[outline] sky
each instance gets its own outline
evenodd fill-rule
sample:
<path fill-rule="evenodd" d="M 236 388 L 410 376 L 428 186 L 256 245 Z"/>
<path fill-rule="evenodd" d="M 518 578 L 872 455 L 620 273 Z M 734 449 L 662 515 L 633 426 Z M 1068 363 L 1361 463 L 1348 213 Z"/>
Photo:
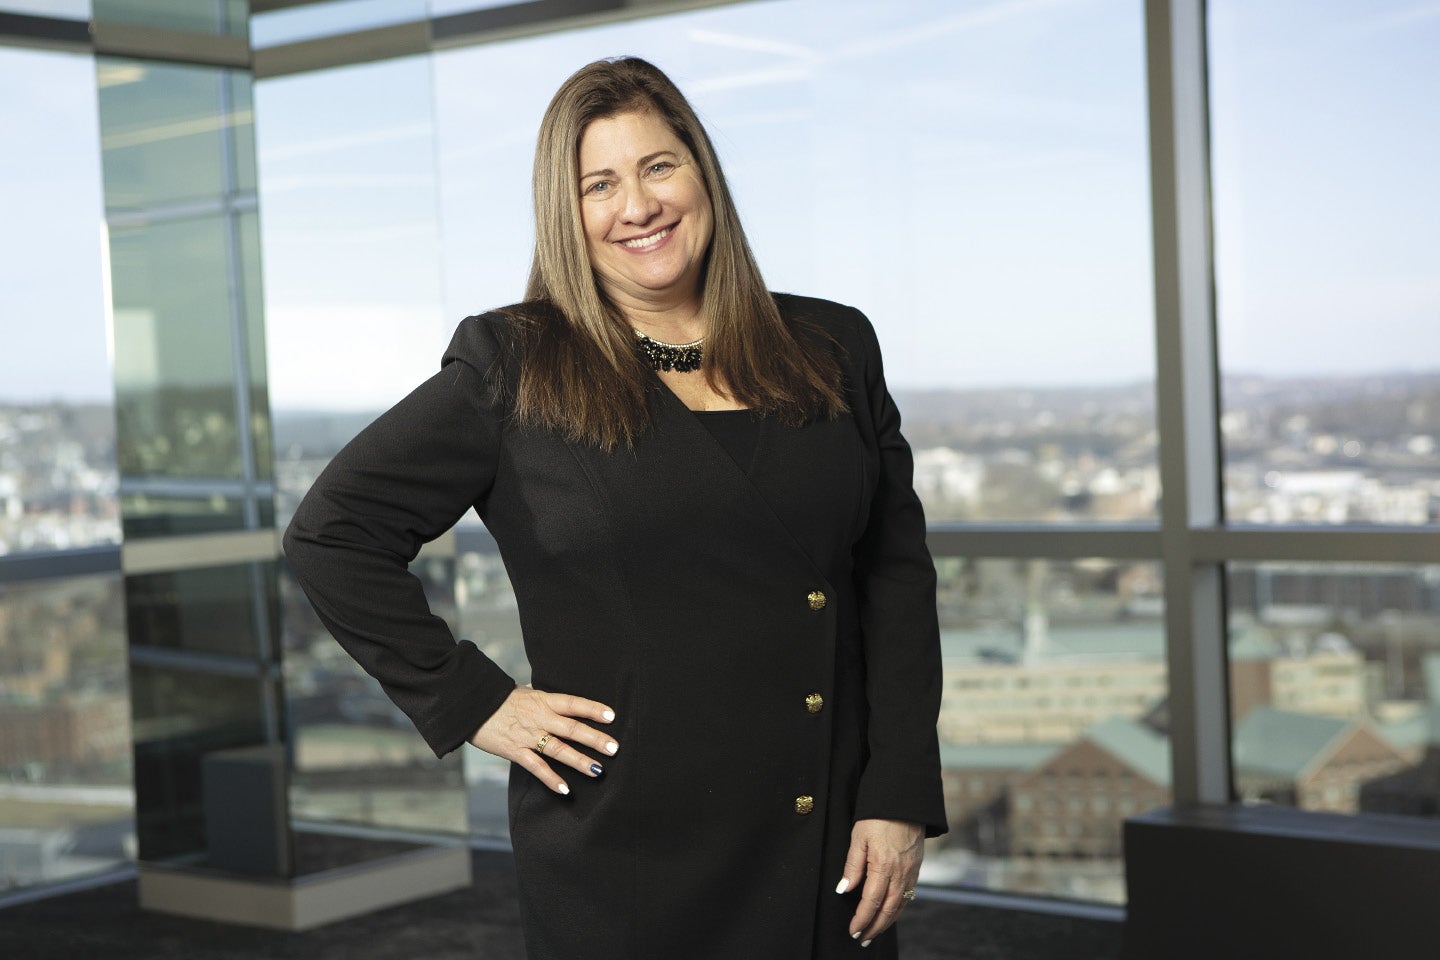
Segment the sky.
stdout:
<path fill-rule="evenodd" d="M 767 0 L 263 82 L 254 91 L 272 405 L 369 410 L 386 405 L 431 371 L 460 317 L 519 298 L 530 253 L 529 163 L 539 116 L 556 85 L 579 65 L 601 56 L 634 53 L 655 61 L 688 93 L 715 140 L 761 268 L 772 287 L 849 302 L 867 311 L 880 333 L 892 387 L 1113 384 L 1152 378 L 1150 227 L 1142 11 L 1140 0 L 906 0 Z M 1285 376 L 1440 368 L 1440 110 L 1440 2 L 1404 0 L 1358 4 L 1333 0 L 1211 0 L 1210 71 L 1220 353 L 1225 371 Z M 0 48 L 0 142 L 31 145 L 0 151 L 0 295 L 6 304 L 0 397 L 106 395 L 108 388 L 93 63 L 80 56 Z"/>

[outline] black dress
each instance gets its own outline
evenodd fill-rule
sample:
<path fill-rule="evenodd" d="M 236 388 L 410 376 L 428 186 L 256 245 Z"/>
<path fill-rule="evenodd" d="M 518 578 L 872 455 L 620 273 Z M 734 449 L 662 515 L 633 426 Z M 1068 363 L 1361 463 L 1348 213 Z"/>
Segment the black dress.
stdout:
<path fill-rule="evenodd" d="M 884 382 L 874 332 L 860 312 L 830 302 L 780 295 L 777 304 L 807 348 L 834 350 L 844 372 L 851 415 L 792 428 L 750 415 L 729 418 L 738 436 L 710 432 L 717 418 L 690 411 L 656 378 L 652 392 L 652 430 L 632 449 L 608 453 L 515 428 L 497 384 L 515 376 L 512 320 L 500 312 L 463 320 L 438 372 L 337 454 L 303 502 L 284 538 L 287 555 L 323 622 L 409 716 L 438 755 L 461 746 L 513 689 L 511 677 L 431 614 L 406 563 L 473 505 L 495 537 L 514 585 L 534 686 L 593 698 L 615 707 L 619 750 L 600 779 L 567 775 L 572 794 L 559 797 L 523 770 L 511 769 L 510 814 L 527 948 L 532 960 L 629 960 L 895 957 L 893 932 L 863 951 L 846 931 L 858 894 L 835 895 L 854 819 L 878 817 L 918 822 L 933 836 L 946 828 L 935 729 L 941 683 L 933 566 L 924 543 L 924 519 L 911 485 L 911 457 Z"/>

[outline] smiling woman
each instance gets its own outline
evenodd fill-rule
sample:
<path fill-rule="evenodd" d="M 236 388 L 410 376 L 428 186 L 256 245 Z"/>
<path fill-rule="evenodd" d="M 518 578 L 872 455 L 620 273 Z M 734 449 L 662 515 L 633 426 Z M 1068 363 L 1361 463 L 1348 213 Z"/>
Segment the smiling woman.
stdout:
<path fill-rule="evenodd" d="M 642 330 L 656 333 L 666 340 L 692 341 L 703 336 L 700 297 L 701 270 L 712 232 L 711 204 L 702 179 L 680 141 L 657 115 L 632 112 L 591 122 L 580 142 L 582 218 L 590 261 L 605 295 Z"/>
<path fill-rule="evenodd" d="M 589 64 L 564 83 L 544 115 L 535 164 L 537 243 L 525 302 L 461 322 L 438 373 L 359 435 L 332 461 L 297 511 L 284 541 L 296 575 L 328 629 L 410 717 L 438 755 L 468 743 L 511 762 L 509 811 L 529 956 L 536 960 L 656 960 L 680 956 L 780 958 L 898 955 L 892 925 L 914 893 L 925 838 L 946 830 L 935 725 L 941 686 L 934 572 L 898 414 L 884 383 L 876 334 L 859 311 L 832 302 L 766 292 L 708 137 L 678 89 L 650 63 L 629 58 Z M 517 686 L 502 668 L 431 615 L 408 562 L 473 506 L 496 540 L 515 589 L 534 686 Z"/>

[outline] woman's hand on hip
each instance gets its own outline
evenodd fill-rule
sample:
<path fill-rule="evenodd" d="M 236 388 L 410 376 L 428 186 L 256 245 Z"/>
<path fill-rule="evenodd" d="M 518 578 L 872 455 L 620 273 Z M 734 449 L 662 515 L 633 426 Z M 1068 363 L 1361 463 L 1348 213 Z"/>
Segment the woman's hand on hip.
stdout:
<path fill-rule="evenodd" d="M 860 902 L 848 928 L 852 937 L 861 940 L 864 946 L 893 924 L 913 893 L 924 852 L 924 828 L 919 824 L 904 821 L 877 819 L 861 819 L 854 824 L 850 846 L 837 894 L 860 888 Z"/>
<path fill-rule="evenodd" d="M 601 765 L 577 748 L 583 746 L 603 755 L 614 755 L 619 748 L 616 739 L 580 721 L 585 720 L 607 723 L 614 721 L 614 710 L 601 703 L 569 694 L 543 692 L 525 685 L 516 687 L 498 709 L 469 739 L 470 743 L 487 752 L 519 764 L 557 793 L 568 794 L 570 789 L 546 760 L 557 761 L 593 778 L 604 773 Z"/>

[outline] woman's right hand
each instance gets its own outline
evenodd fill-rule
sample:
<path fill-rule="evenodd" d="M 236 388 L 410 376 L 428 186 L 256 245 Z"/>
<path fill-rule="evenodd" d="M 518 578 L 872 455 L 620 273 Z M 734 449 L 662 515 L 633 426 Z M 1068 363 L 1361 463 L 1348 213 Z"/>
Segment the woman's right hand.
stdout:
<path fill-rule="evenodd" d="M 469 742 L 484 751 L 519 764 L 557 793 L 568 794 L 570 789 L 545 759 L 553 760 L 571 767 L 590 777 L 599 777 L 603 772 L 602 766 L 575 746 L 584 746 L 604 755 L 614 755 L 618 749 L 617 740 L 581 722 L 581 718 L 606 723 L 614 721 L 614 711 L 603 704 L 573 695 L 538 691 L 526 684 L 515 688 L 494 714 L 469 738 Z"/>

